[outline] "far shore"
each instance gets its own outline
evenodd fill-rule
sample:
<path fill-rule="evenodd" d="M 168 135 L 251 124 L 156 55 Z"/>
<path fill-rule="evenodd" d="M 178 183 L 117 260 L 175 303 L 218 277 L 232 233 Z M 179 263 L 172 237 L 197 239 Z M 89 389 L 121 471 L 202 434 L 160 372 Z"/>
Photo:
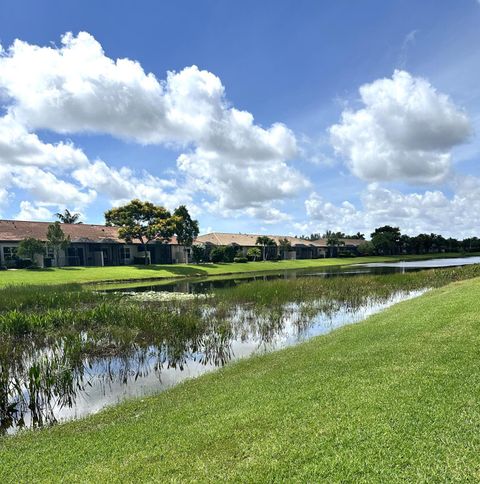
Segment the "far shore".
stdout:
<path fill-rule="evenodd" d="M 24 284 L 29 285 L 62 284 L 77 283 L 81 284 L 96 283 L 133 283 L 137 281 L 147 282 L 164 281 L 191 278 L 208 278 L 216 276 L 228 276 L 241 274 L 281 272 L 287 270 L 298 270 L 376 262 L 393 262 L 397 261 L 476 256 L 480 254 L 476 253 L 461 254 L 457 253 L 387 256 L 376 256 L 294 260 L 272 261 L 259 261 L 244 263 L 177 264 L 93 267 L 74 267 L 39 269 L 29 269 L 9 270 L 0 272 L 0 286 Z"/>

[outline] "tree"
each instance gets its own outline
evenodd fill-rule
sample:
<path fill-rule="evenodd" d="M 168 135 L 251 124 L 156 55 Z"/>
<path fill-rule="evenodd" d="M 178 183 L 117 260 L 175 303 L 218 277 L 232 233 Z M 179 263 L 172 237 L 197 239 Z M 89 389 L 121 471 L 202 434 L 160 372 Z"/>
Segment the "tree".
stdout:
<path fill-rule="evenodd" d="M 198 264 L 199 263 L 205 262 L 207 258 L 207 252 L 204 246 L 200 245 L 192 245 L 192 258 L 193 262 Z"/>
<path fill-rule="evenodd" d="M 70 236 L 66 236 L 61 227 L 60 222 L 57 221 L 49 225 L 47 231 L 47 245 L 53 249 L 55 257 L 56 265 L 60 268 L 60 251 L 66 249 L 70 243 Z"/>
<path fill-rule="evenodd" d="M 359 245 L 357 249 L 360 255 L 365 255 L 363 256 L 370 255 L 374 255 L 375 251 L 375 247 L 372 242 L 366 241 L 365 241 L 360 244 Z"/>
<path fill-rule="evenodd" d="M 285 258 L 286 254 L 292 250 L 292 247 L 290 241 L 286 238 L 284 238 L 279 240 L 279 244 L 280 252 L 283 258 Z"/>
<path fill-rule="evenodd" d="M 400 247 L 401 237 L 400 229 L 398 227 L 394 227 L 386 225 L 382 227 L 377 228 L 371 235 L 371 240 L 375 247 L 376 251 L 382 254 L 386 254 L 390 255 L 398 252 Z"/>
<path fill-rule="evenodd" d="M 43 255 L 45 252 L 45 244 L 41 241 L 37 239 L 33 238 L 26 238 L 20 242 L 17 253 L 20 257 L 28 259 L 32 262 L 32 266 L 35 265 L 35 255 Z"/>
<path fill-rule="evenodd" d="M 252 247 L 247 250 L 247 256 L 255 261 L 259 258 L 262 256 L 260 249 L 256 247 Z"/>
<path fill-rule="evenodd" d="M 157 206 L 150 202 L 142 202 L 136 198 L 127 204 L 119 207 L 113 208 L 105 212 L 106 225 L 118 227 L 119 237 L 128 242 L 134 240 L 138 240 L 142 246 L 144 253 L 144 264 L 148 265 L 147 248 L 148 243 L 154 240 L 166 242 L 173 236 L 179 225 L 177 218 L 171 216 L 170 212 L 161 206 Z"/>
<path fill-rule="evenodd" d="M 61 222 L 67 224 L 80 224 L 83 222 L 79 221 L 81 214 L 77 213 L 71 213 L 68 209 L 64 209 L 63 213 L 56 213 L 55 215 L 59 220 Z"/>
<path fill-rule="evenodd" d="M 224 248 L 225 247 L 215 247 L 210 251 L 210 256 L 211 262 L 217 263 L 219 262 L 223 262 L 225 257 Z"/>
<path fill-rule="evenodd" d="M 192 247 L 193 242 L 199 233 L 199 228 L 198 221 L 192 219 L 185 205 L 182 205 L 175 209 L 173 216 L 175 219 L 175 230 L 178 243 L 186 248 L 185 255 L 186 253 L 186 263 L 188 263 L 188 248 Z"/>
<path fill-rule="evenodd" d="M 267 259 L 267 250 L 266 252 L 267 247 L 272 247 L 276 246 L 276 244 L 274 240 L 267 236 L 258 236 L 256 240 L 256 245 L 260 245 L 262 248 L 262 257 L 264 261 Z"/>
<path fill-rule="evenodd" d="M 330 257 L 333 257 L 334 253 L 334 249 L 339 249 L 337 248 L 341 245 L 345 245 L 344 241 L 340 239 L 343 238 L 345 234 L 341 232 L 335 232 L 329 230 L 324 234 L 324 238 L 326 238 L 327 242 L 327 246 L 331 249 L 329 250 L 330 254 Z"/>

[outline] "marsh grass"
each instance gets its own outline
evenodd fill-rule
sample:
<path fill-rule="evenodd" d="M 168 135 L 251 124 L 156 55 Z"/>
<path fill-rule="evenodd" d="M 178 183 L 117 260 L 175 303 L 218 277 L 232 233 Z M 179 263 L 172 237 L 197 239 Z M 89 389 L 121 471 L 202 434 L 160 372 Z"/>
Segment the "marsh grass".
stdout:
<path fill-rule="evenodd" d="M 400 273 L 381 275 L 367 275 L 324 277 L 304 277 L 297 279 L 279 279 L 268 281 L 255 281 L 231 287 L 214 290 L 214 304 L 251 304 L 257 307 L 276 307 L 290 303 L 299 303 L 311 301 L 324 301 L 328 303 L 334 301 L 345 303 L 358 304 L 368 298 L 384 298 L 396 291 L 410 291 L 419 289 L 440 287 L 452 282 L 468 279 L 480 276 L 480 265 L 469 266 L 441 269 L 434 269 L 415 272 Z"/>
<path fill-rule="evenodd" d="M 56 308 L 78 307 L 78 305 L 89 303 L 98 303 L 106 299 L 105 295 L 87 288 L 79 284 L 65 284 L 63 285 L 42 286 L 30 285 L 8 285 L 0 288 L 0 312 L 12 310 L 42 310 Z"/>

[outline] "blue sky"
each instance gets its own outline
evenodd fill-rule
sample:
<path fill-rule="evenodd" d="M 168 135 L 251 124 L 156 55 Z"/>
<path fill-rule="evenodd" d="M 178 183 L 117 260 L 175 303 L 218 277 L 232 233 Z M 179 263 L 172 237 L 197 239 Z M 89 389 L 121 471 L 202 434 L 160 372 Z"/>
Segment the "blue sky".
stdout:
<path fill-rule="evenodd" d="M 382 223 L 396 224 L 405 232 L 434 231 L 456 236 L 479 235 L 480 207 L 478 123 L 480 112 L 479 86 L 480 5 L 476 0 L 327 2 L 313 1 L 152 1 L 8 2 L 0 1 L 0 98 L 3 114 L 0 123 L 0 217 L 9 218 L 51 219 L 53 213 L 66 207 L 82 212 L 85 222 L 102 223 L 104 210 L 132 197 L 148 198 L 172 208 L 184 202 L 200 221 L 203 230 L 301 234 L 332 229 L 368 232 Z M 122 71 L 116 59 L 129 59 L 137 65 Z"/>

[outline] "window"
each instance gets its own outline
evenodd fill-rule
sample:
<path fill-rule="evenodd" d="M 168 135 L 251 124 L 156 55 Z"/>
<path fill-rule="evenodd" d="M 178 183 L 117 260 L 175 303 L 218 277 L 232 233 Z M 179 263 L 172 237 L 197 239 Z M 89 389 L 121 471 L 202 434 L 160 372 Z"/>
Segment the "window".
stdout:
<path fill-rule="evenodd" d="M 17 259 L 17 247 L 4 247 L 3 250 L 4 258 L 5 262 L 9 262 L 13 261 Z"/>
<path fill-rule="evenodd" d="M 131 257 L 131 249 L 128 247 L 122 247 L 120 250 L 120 254 L 121 258 L 125 260 L 126 259 L 130 259 Z"/>

